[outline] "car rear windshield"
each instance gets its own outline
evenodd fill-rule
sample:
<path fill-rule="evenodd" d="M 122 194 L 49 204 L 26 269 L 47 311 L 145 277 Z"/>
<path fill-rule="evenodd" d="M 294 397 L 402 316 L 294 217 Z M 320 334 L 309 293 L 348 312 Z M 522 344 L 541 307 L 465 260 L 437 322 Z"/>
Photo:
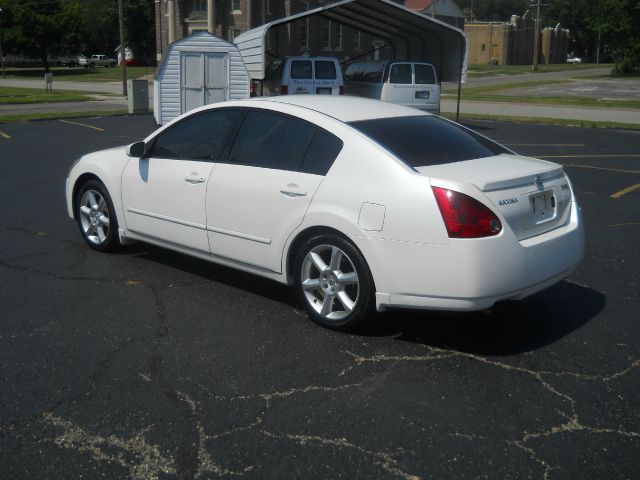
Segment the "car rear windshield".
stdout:
<path fill-rule="evenodd" d="M 425 115 L 398 117 L 351 122 L 350 125 L 370 137 L 412 167 L 419 167 L 443 164 L 497 155 L 503 153 L 511 153 L 505 148 L 473 132 L 437 116 Z"/>

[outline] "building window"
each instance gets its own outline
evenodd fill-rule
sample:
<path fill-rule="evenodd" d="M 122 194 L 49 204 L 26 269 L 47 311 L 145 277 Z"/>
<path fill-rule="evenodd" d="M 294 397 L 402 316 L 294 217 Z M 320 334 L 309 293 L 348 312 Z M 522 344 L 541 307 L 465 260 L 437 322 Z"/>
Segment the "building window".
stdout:
<path fill-rule="evenodd" d="M 323 26 L 323 49 L 328 50 L 332 49 L 331 48 L 331 21 L 326 21 Z"/>
<path fill-rule="evenodd" d="M 336 30 L 335 35 L 335 48 L 338 50 L 342 50 L 343 46 L 343 26 L 342 24 L 338 24 L 335 30 Z"/>
<path fill-rule="evenodd" d="M 362 32 L 358 31 L 354 33 L 353 38 L 353 48 L 359 50 L 361 47 L 361 33 Z"/>
<path fill-rule="evenodd" d="M 300 45 L 302 49 L 308 49 L 309 47 L 309 18 L 306 18 L 302 24 L 301 25 L 301 36 Z"/>
<path fill-rule="evenodd" d="M 240 29 L 236 29 L 230 28 L 229 31 L 229 36 L 228 40 L 232 41 L 238 36 L 241 34 L 241 30 Z"/>
<path fill-rule="evenodd" d="M 486 50 L 486 44 L 482 44 L 481 47 L 481 52 L 485 52 Z"/>
<path fill-rule="evenodd" d="M 241 4 L 240 0 L 232 0 L 231 3 L 231 12 L 234 13 L 241 13 Z"/>
<path fill-rule="evenodd" d="M 206 13 L 207 9 L 207 1 L 205 0 L 193 0 L 192 7 L 192 14 L 199 14 Z"/>

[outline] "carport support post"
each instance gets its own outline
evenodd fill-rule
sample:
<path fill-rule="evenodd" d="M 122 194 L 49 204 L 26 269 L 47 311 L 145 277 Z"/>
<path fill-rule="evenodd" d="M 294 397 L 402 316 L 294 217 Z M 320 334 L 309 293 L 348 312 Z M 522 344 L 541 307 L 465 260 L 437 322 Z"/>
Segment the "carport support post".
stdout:
<path fill-rule="evenodd" d="M 461 53 L 460 57 L 461 61 L 459 71 L 459 75 L 457 93 L 456 123 L 457 122 L 459 123 L 460 108 L 461 96 L 461 87 L 463 72 L 464 65 L 464 61 L 465 45 L 461 41 Z"/>

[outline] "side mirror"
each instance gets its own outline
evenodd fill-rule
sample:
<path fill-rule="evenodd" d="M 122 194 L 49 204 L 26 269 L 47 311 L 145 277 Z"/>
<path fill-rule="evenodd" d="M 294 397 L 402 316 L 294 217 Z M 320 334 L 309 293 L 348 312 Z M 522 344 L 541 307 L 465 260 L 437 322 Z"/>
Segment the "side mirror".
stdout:
<path fill-rule="evenodd" d="M 143 141 L 139 141 L 128 146 L 126 152 L 128 156 L 136 158 L 140 158 L 144 156 L 145 150 L 145 144 Z"/>

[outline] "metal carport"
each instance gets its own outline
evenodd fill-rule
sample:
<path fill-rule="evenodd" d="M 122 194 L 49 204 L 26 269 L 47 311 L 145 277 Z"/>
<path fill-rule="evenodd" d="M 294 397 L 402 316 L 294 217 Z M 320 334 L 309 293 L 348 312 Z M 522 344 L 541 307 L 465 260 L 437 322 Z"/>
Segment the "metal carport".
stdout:
<path fill-rule="evenodd" d="M 269 30 L 311 16 L 319 16 L 328 20 L 334 21 L 372 35 L 385 41 L 391 46 L 393 59 L 423 61 L 433 64 L 441 82 L 461 83 L 466 79 L 467 60 L 467 43 L 466 36 L 461 30 L 428 16 L 410 10 L 389 0 L 343 0 L 338 2 L 294 15 L 268 23 L 237 36 L 234 41 L 238 46 L 251 78 L 255 80 L 264 80 L 267 60 L 266 38 Z"/>

